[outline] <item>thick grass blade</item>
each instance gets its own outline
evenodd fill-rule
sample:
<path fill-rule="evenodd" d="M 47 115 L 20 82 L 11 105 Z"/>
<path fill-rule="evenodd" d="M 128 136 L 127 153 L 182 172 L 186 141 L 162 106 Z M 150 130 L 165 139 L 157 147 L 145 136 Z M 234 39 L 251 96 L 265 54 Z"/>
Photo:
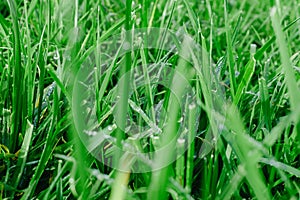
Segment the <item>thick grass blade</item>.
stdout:
<path fill-rule="evenodd" d="M 23 118 L 22 113 L 23 98 L 19 98 L 19 94 L 23 94 L 22 84 L 23 86 L 23 70 L 21 60 L 21 45 L 20 32 L 18 20 L 18 14 L 16 2 L 12 0 L 7 0 L 8 4 L 9 4 L 10 10 L 12 16 L 13 24 L 13 30 L 14 48 L 13 46 L 14 52 L 14 59 L 13 78 L 13 82 L 14 88 L 13 86 L 12 103 L 12 124 L 10 138 L 10 149 L 13 153 L 16 150 L 17 146 L 18 135 L 20 131 L 21 131 Z"/>
<path fill-rule="evenodd" d="M 116 23 L 112 26 L 105 32 L 101 35 L 98 41 L 100 43 L 104 41 L 108 38 L 118 29 L 123 25 L 126 20 L 125 21 L 125 17 L 122 18 Z"/>
<path fill-rule="evenodd" d="M 70 101 L 71 103 L 71 99 L 70 95 L 65 86 L 60 79 L 54 70 L 54 68 L 53 70 L 50 66 L 49 68 L 48 66 L 47 71 L 51 77 L 55 82 L 62 92 L 66 97 L 69 103 Z"/>

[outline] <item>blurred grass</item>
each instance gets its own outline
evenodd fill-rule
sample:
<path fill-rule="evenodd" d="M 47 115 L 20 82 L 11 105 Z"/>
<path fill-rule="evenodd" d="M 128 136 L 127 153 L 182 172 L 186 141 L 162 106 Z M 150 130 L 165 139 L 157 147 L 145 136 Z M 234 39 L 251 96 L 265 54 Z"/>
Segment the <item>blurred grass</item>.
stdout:
<path fill-rule="evenodd" d="M 0 147 L 0 199 L 300 199 L 299 141 L 300 125 L 299 67 L 300 61 L 299 4 L 295 1 L 203 1 L 156 1 L 140 0 L 114 1 L 78 0 L 18 1 L 9 0 L 0 2 Z M 89 153 L 81 139 L 82 134 L 74 124 L 74 120 L 78 120 L 82 126 L 91 126 L 92 121 L 98 124 L 86 133 L 92 134 L 97 130 L 103 131 L 104 137 L 94 141 L 88 148 L 98 150 L 98 158 L 106 159 L 107 163 L 118 162 L 119 169 L 111 168 Z M 124 54 L 124 41 L 115 41 L 114 35 L 146 27 L 140 43 L 126 33 L 126 41 L 138 45 Z M 74 81 L 76 73 L 80 73 L 83 65 L 97 73 L 81 74 L 92 80 L 78 89 Z M 109 160 L 115 151 L 114 143 L 123 150 L 145 153 L 157 150 L 147 157 L 142 154 L 134 158 L 128 153 L 120 155 L 116 161 Z M 199 45 L 196 49 L 189 42 L 177 36 L 182 33 L 188 34 Z M 185 85 L 191 85 L 193 94 L 181 102 L 176 100 L 187 91 Z M 167 51 L 169 39 L 167 29 L 173 31 L 174 51 Z M 178 73 L 171 73 L 167 70 L 156 70 L 157 66 L 167 66 L 180 72 L 188 82 L 184 81 Z M 134 130 L 128 122 L 149 138 L 141 139 L 134 134 Z M 142 173 L 135 173 L 136 162 L 150 171 Z M 149 36 L 151 27 L 161 28 L 155 39 Z M 94 99 L 95 105 L 88 102 L 76 102 L 87 95 Z M 160 76 L 171 86 L 153 84 Z M 173 149 L 158 151 L 172 141 Z M 118 106 L 114 105 L 117 95 L 122 97 Z M 150 126 L 152 131 L 146 132 L 140 128 Z M 74 111 L 74 105 L 81 105 L 80 109 Z M 181 59 L 187 53 L 190 60 Z M 129 76 L 121 78 L 125 73 Z M 191 99 L 196 101 L 190 105 Z"/>

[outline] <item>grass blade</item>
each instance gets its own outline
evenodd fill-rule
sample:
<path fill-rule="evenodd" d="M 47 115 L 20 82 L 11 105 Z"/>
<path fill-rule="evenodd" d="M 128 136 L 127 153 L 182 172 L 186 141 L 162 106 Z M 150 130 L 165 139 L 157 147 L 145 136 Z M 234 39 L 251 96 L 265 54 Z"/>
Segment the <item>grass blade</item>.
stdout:
<path fill-rule="evenodd" d="M 283 71 L 285 75 L 285 81 L 288 88 L 288 93 L 290 97 L 292 111 L 296 111 L 296 108 L 298 108 L 300 104 L 300 93 L 299 89 L 297 85 L 296 79 L 290 59 L 288 47 L 287 47 L 284 34 L 281 28 L 279 17 L 276 8 L 272 8 L 271 15 L 272 23 L 275 33 L 277 41 L 279 47 L 280 55 L 283 66 Z"/>
<path fill-rule="evenodd" d="M 246 69 L 241 81 L 241 82 L 238 87 L 236 94 L 235 94 L 233 103 L 237 106 L 243 94 L 247 88 L 251 79 L 253 75 L 255 70 L 255 66 L 256 62 L 254 58 L 251 58 L 249 62 L 247 63 L 245 67 Z"/>
<path fill-rule="evenodd" d="M 227 0 L 224 0 L 224 15 L 226 31 L 227 52 L 227 62 L 229 67 L 230 79 L 230 85 L 231 85 L 230 89 L 232 97 L 236 96 L 235 95 L 237 86 L 235 74 L 235 65 L 233 53 L 232 42 L 232 37 L 230 31 L 230 25 L 228 19 L 228 4 Z"/>
<path fill-rule="evenodd" d="M 14 186 L 16 189 L 19 184 L 19 182 L 23 173 L 26 162 L 29 149 L 31 144 L 31 140 L 33 131 L 33 125 L 27 120 L 26 132 L 24 138 L 22 146 L 18 156 L 18 162 L 16 166 L 17 170 L 15 171 L 15 175 L 14 180 L 16 180 L 14 184 Z M 14 196 L 14 193 L 13 192 L 12 197 Z"/>
<path fill-rule="evenodd" d="M 20 32 L 18 20 L 18 15 L 16 2 L 12 0 L 7 0 L 7 1 L 9 5 L 13 21 L 13 25 L 14 51 L 14 61 L 13 78 L 13 82 L 14 88 L 13 86 L 12 105 L 13 105 L 12 118 L 13 123 L 12 124 L 10 139 L 10 149 L 13 153 L 16 149 L 17 147 L 17 140 L 19 132 L 21 132 L 22 122 L 23 121 L 22 110 L 23 98 L 19 98 L 19 95 L 24 93 L 23 92 L 22 88 L 23 82 L 23 70 L 21 62 L 21 47 Z"/>

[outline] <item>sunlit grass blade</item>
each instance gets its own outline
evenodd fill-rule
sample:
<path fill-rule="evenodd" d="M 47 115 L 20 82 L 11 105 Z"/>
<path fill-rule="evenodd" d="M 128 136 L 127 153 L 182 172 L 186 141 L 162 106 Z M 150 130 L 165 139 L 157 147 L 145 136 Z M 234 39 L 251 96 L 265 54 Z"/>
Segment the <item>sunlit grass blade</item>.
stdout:
<path fill-rule="evenodd" d="M 70 101 L 71 103 L 71 99 L 70 95 L 65 86 L 56 73 L 50 66 L 49 68 L 48 66 L 47 71 L 49 74 L 53 79 L 62 92 L 66 97 L 69 103 Z"/>

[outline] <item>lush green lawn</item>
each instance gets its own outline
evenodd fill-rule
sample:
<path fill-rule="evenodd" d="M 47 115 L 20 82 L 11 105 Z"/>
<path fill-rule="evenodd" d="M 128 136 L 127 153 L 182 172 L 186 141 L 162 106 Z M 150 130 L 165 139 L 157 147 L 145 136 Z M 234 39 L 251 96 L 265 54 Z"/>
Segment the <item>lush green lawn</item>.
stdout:
<path fill-rule="evenodd" d="M 300 39 L 300 10 L 297 1 L 226 0 L 222 1 L 151 0 L 8 0 L 0 2 L 0 151 L 0 199 L 109 199 L 113 200 L 130 199 L 285 199 L 300 199 Z"/>

